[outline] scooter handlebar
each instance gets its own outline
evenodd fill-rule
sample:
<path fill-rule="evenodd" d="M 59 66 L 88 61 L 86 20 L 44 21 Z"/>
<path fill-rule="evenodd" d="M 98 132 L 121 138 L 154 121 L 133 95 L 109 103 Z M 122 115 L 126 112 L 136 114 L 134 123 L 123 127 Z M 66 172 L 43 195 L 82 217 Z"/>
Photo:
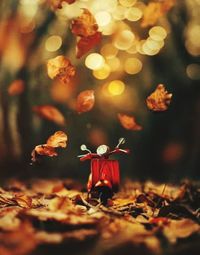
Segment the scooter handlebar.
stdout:
<path fill-rule="evenodd" d="M 85 155 L 82 155 L 78 156 L 80 159 L 80 161 L 84 161 L 89 160 L 93 158 L 98 158 L 99 156 L 95 153 L 89 153 Z"/>

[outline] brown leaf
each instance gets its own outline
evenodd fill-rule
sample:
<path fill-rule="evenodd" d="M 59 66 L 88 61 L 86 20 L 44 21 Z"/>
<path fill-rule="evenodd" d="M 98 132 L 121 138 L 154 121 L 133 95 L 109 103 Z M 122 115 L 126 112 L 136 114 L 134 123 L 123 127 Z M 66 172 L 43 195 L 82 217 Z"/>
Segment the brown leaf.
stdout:
<path fill-rule="evenodd" d="M 172 94 L 169 94 L 167 90 L 165 88 L 163 84 L 159 84 L 156 89 L 146 100 L 147 106 L 150 110 L 155 111 L 163 111 L 167 110 L 170 103 L 171 102 Z"/>
<path fill-rule="evenodd" d="M 93 108 L 95 101 L 94 90 L 86 90 L 84 91 L 83 91 L 78 95 L 76 104 L 76 108 L 78 113 L 88 112 L 89 111 Z"/>
<path fill-rule="evenodd" d="M 119 112 L 118 117 L 118 118 L 121 124 L 124 128 L 128 130 L 132 130 L 137 131 L 142 130 L 142 126 L 141 126 L 138 124 L 137 124 L 134 116 L 124 115 L 126 114 L 120 114 Z"/>
<path fill-rule="evenodd" d="M 88 10 L 84 8 L 83 11 L 83 12 L 80 17 L 76 18 L 77 19 L 72 20 L 71 26 L 71 30 L 74 35 L 82 37 L 86 37 L 91 36 L 95 34 L 96 34 L 97 30 L 98 30 L 98 26 L 95 19 L 92 14 Z"/>
<path fill-rule="evenodd" d="M 24 195 L 17 195 L 15 198 L 15 200 L 20 207 L 25 208 L 30 208 L 32 205 L 32 201 L 31 197 Z"/>
<path fill-rule="evenodd" d="M 47 141 L 47 145 L 55 148 L 59 147 L 64 148 L 66 148 L 67 144 L 66 143 L 68 139 L 67 135 L 63 132 L 61 131 L 57 131 L 57 132 L 53 134 L 53 135 L 49 137 Z"/>
<path fill-rule="evenodd" d="M 35 249 L 37 245 L 34 233 L 34 231 L 31 225 L 27 223 L 23 223 L 25 224 L 20 225 L 18 229 L 14 231 L 10 232 L 10 231 L 4 233 L 0 233 L 0 254 L 3 255 L 24 255 L 31 254 L 34 249 Z"/>
<path fill-rule="evenodd" d="M 166 14 L 174 5 L 176 0 L 164 0 L 161 2 L 152 2 L 148 3 L 148 4 L 144 10 L 143 19 L 141 25 L 143 27 L 153 26 L 158 20 L 158 19 Z"/>
<path fill-rule="evenodd" d="M 73 76 L 74 78 L 75 72 L 75 67 L 71 64 L 70 60 L 65 57 L 61 55 L 54 58 L 48 60 L 47 65 L 47 70 L 48 76 L 52 79 L 56 78 L 62 82 L 64 83 L 68 83 Z"/>
<path fill-rule="evenodd" d="M 100 43 L 102 36 L 103 35 L 99 32 L 96 32 L 96 33 L 90 36 L 84 37 L 80 37 L 82 38 L 78 39 L 77 45 L 77 49 L 76 56 L 78 58 L 80 58 L 89 51 L 93 48 L 98 44 Z"/>
<path fill-rule="evenodd" d="M 37 157 L 38 155 L 47 156 L 51 157 L 56 156 L 58 155 L 56 151 L 55 152 L 55 148 L 52 147 L 47 145 L 48 144 L 43 144 L 41 145 L 37 145 L 34 149 L 31 154 L 32 158 L 30 159 L 34 162 L 35 162 L 37 161 Z"/>
<path fill-rule="evenodd" d="M 70 4 L 74 3 L 76 0 L 47 0 L 47 1 L 52 8 L 55 9 L 61 9 L 62 7 L 62 3 L 65 3 L 63 2 Z"/>
<path fill-rule="evenodd" d="M 172 220 L 169 225 L 165 226 L 164 231 L 165 236 L 167 237 L 170 242 L 175 243 L 177 239 L 182 238 L 186 238 L 197 232 L 200 233 L 200 226 L 196 223 L 189 219 L 184 219 L 182 220 Z"/>
<path fill-rule="evenodd" d="M 16 80 L 12 82 L 8 88 L 8 94 L 12 96 L 19 95 L 22 93 L 23 93 L 24 89 L 24 84 L 23 80 Z"/>
<path fill-rule="evenodd" d="M 32 158 L 30 159 L 34 162 L 37 161 L 37 157 L 38 155 L 45 156 L 53 157 L 58 155 L 58 154 L 55 149 L 56 148 L 60 147 L 65 149 L 67 140 L 67 136 L 64 132 L 60 131 L 58 131 L 51 136 L 49 138 L 47 141 L 47 144 L 37 145 L 34 149 L 31 154 Z"/>
<path fill-rule="evenodd" d="M 33 111 L 38 114 L 42 117 L 57 124 L 62 126 L 66 124 L 65 118 L 59 110 L 53 106 L 49 105 L 43 105 L 41 106 L 37 106 L 33 107 Z"/>

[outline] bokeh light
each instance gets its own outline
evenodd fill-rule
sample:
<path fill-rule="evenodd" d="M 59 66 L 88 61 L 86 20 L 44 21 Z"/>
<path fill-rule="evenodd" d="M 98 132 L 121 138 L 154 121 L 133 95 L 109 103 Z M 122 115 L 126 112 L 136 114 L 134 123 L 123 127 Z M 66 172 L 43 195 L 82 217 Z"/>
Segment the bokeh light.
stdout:
<path fill-rule="evenodd" d="M 93 73 L 94 77 L 100 80 L 106 79 L 110 74 L 111 70 L 110 66 L 108 64 L 104 64 L 103 67 L 97 70 L 94 70 Z"/>
<path fill-rule="evenodd" d="M 85 62 L 86 67 L 92 70 L 96 70 L 101 68 L 104 65 L 105 61 L 103 57 L 101 57 L 103 56 L 97 53 L 92 53 L 90 54 L 86 57 Z"/>
<path fill-rule="evenodd" d="M 115 20 L 121 20 L 125 19 L 125 13 L 127 9 L 126 7 L 118 5 L 114 10 L 112 14 L 112 15 Z"/>
<path fill-rule="evenodd" d="M 125 7 L 130 7 L 134 5 L 137 1 L 138 0 L 119 0 L 119 4 L 120 4 Z"/>
<path fill-rule="evenodd" d="M 152 27 L 149 31 L 149 35 L 153 40 L 157 41 L 161 41 L 165 39 L 167 35 L 167 33 L 165 29 L 163 27 L 159 26 L 156 26 Z"/>
<path fill-rule="evenodd" d="M 121 95 L 124 92 L 125 88 L 125 84 L 120 80 L 115 80 L 111 81 L 108 85 L 108 91 L 110 95 L 115 96 Z"/>
<path fill-rule="evenodd" d="M 137 20 L 141 19 L 142 15 L 143 15 L 142 11 L 138 8 L 134 7 L 127 9 L 125 13 L 125 18 L 129 20 L 130 21 L 139 21 Z"/>
<path fill-rule="evenodd" d="M 54 35 L 49 37 L 48 38 L 45 43 L 45 47 L 47 51 L 52 52 L 56 51 L 61 47 L 62 43 L 62 38 L 60 36 Z"/>
<path fill-rule="evenodd" d="M 126 50 L 131 47 L 133 42 L 135 38 L 135 35 L 129 30 L 123 30 L 121 31 L 117 34 L 115 39 L 114 41 L 114 45 L 117 49 L 122 50 Z"/>
<path fill-rule="evenodd" d="M 194 64 L 189 64 L 186 69 L 186 73 L 189 78 L 193 80 L 200 80 L 200 65 L 198 64 L 196 64 L 192 63 Z"/>
<path fill-rule="evenodd" d="M 103 56 L 104 57 L 107 59 L 108 59 L 112 58 L 116 56 L 118 52 L 118 49 L 117 48 L 112 45 L 114 44 L 106 44 L 101 48 L 100 52 Z"/>
<path fill-rule="evenodd" d="M 124 64 L 124 69 L 126 73 L 130 74 L 134 74 L 139 73 L 142 69 L 142 62 L 137 58 L 127 58 Z"/>
<path fill-rule="evenodd" d="M 111 20 L 111 16 L 109 12 L 105 11 L 99 11 L 101 12 L 97 12 L 95 15 L 95 18 L 98 25 L 101 26 L 105 26 L 109 24 Z"/>
<path fill-rule="evenodd" d="M 120 71 L 121 67 L 121 63 L 119 58 L 118 57 L 114 57 L 110 59 L 105 60 L 107 61 L 105 62 L 110 66 L 110 70 L 113 72 L 118 71 Z"/>

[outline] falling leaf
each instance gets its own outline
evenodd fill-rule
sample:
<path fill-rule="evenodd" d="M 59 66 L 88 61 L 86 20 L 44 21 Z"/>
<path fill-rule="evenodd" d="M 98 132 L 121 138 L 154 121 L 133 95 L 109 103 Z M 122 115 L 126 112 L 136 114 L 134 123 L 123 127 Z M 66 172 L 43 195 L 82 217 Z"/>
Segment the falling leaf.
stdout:
<path fill-rule="evenodd" d="M 49 105 L 43 105 L 41 106 L 35 106 L 33 107 L 33 111 L 38 114 L 42 117 L 57 124 L 62 126 L 66 124 L 65 118 L 59 110 L 53 106 Z"/>
<path fill-rule="evenodd" d="M 148 3 L 148 4 L 144 10 L 143 19 L 141 25 L 142 27 L 146 27 L 154 25 L 158 20 L 161 17 L 167 13 L 175 4 L 176 0 L 162 0 L 164 1 L 156 2 L 152 2 Z"/>
<path fill-rule="evenodd" d="M 83 91 L 78 95 L 76 104 L 76 108 L 78 113 L 88 112 L 89 111 L 93 108 L 95 101 L 94 90 L 86 90 L 84 91 Z"/>
<path fill-rule="evenodd" d="M 65 57 L 61 55 L 54 58 L 48 60 L 47 65 L 47 71 L 48 75 L 51 79 L 55 79 L 56 78 L 60 81 L 64 83 L 68 83 L 73 76 L 74 78 L 75 72 L 75 67 L 71 64 L 70 60 Z"/>
<path fill-rule="evenodd" d="M 65 3 L 63 2 L 70 4 L 74 3 L 76 0 L 47 0 L 47 1 L 52 8 L 55 9 L 61 9 L 62 7 L 62 3 Z"/>
<path fill-rule="evenodd" d="M 79 37 L 77 40 L 76 55 L 77 59 L 81 57 L 90 50 L 98 44 L 101 40 L 101 34 L 98 30 L 98 26 L 95 19 L 91 13 L 86 9 L 83 9 L 83 12 L 81 16 L 76 19 L 72 20 L 71 30 L 73 34 Z"/>
<path fill-rule="evenodd" d="M 134 116 L 124 115 L 126 114 L 120 114 L 119 112 L 118 117 L 118 118 L 121 124 L 124 128 L 128 130 L 132 130 L 137 131 L 142 130 L 142 126 L 141 126 L 138 124 L 137 124 Z"/>
<path fill-rule="evenodd" d="M 32 158 L 30 159 L 34 162 L 38 161 L 37 160 L 37 157 L 38 155 L 45 156 L 53 157 L 58 155 L 58 154 L 55 149 L 59 147 L 64 148 L 66 148 L 67 136 L 64 132 L 60 131 L 58 131 L 53 134 L 53 135 L 49 137 L 46 144 L 37 145 L 34 149 L 31 154 Z"/>
<path fill-rule="evenodd" d="M 57 131 L 57 132 L 53 134 L 53 135 L 49 137 L 47 141 L 47 145 L 55 148 L 59 147 L 64 148 L 66 148 L 67 144 L 66 143 L 68 138 L 66 134 L 65 133 L 61 131 Z"/>
<path fill-rule="evenodd" d="M 96 32 L 95 34 L 87 37 L 81 37 L 79 40 L 78 38 L 77 47 L 76 57 L 79 58 L 80 58 L 89 51 L 97 45 L 101 41 L 102 35 L 100 32 Z"/>
<path fill-rule="evenodd" d="M 167 110 L 169 105 L 171 101 L 172 95 L 171 93 L 168 93 L 163 84 L 159 84 L 154 92 L 148 97 L 147 96 L 146 102 L 149 109 L 153 111 L 163 111 Z"/>
<path fill-rule="evenodd" d="M 71 26 L 71 30 L 74 35 L 82 37 L 86 37 L 94 35 L 97 31 L 98 30 L 98 26 L 95 19 L 92 14 L 88 10 L 84 8 L 83 11 L 83 12 L 80 17 L 76 18 L 77 19 L 72 20 Z"/>
<path fill-rule="evenodd" d="M 19 95 L 22 93 L 23 93 L 24 89 L 24 84 L 23 80 L 16 80 L 12 82 L 8 88 L 8 94 L 12 96 Z"/>
<path fill-rule="evenodd" d="M 47 145 L 48 144 L 45 144 L 41 145 L 37 145 L 32 152 L 31 155 L 32 158 L 30 159 L 34 162 L 38 161 L 37 160 L 38 155 L 53 157 L 58 155 L 56 151 L 55 152 L 55 148 L 52 147 Z"/>

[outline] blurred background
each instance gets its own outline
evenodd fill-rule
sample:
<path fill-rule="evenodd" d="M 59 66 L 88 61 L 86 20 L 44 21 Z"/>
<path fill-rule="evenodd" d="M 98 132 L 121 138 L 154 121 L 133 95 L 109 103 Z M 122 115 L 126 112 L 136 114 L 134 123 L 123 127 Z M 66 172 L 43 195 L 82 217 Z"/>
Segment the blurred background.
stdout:
<path fill-rule="evenodd" d="M 137 179 L 150 179 L 162 181 L 175 181 L 188 177 L 194 179 L 200 178 L 200 21 L 200 0 L 155 1 L 119 0 L 100 1 L 96 0 L 78 0 L 71 4 L 63 1 L 61 9 L 51 8 L 56 1 L 34 0 L 0 0 L 0 174 L 1 180 L 17 177 L 21 178 L 44 177 L 72 177 L 78 180 L 85 181 L 89 173 L 89 162 L 80 163 L 77 155 L 81 154 L 80 145 L 84 143 L 94 152 L 99 144 L 107 144 L 112 148 L 117 144 L 120 137 L 124 137 L 127 141 L 124 147 L 131 149 L 131 154 L 127 156 L 119 156 L 122 176 Z M 76 40 L 70 29 L 70 20 L 80 15 L 82 8 L 87 8 L 94 16 L 103 35 L 101 43 L 78 60 L 75 56 Z M 31 152 L 36 145 L 45 143 L 48 137 L 58 130 L 62 130 L 67 133 L 69 139 L 67 148 L 59 152 L 59 156 L 54 158 L 44 158 L 38 163 L 31 165 Z M 74 79 L 67 84 L 49 78 L 47 74 L 46 65 L 47 60 L 62 54 L 70 59 L 77 71 Z M 163 83 L 168 91 L 174 95 L 168 110 L 164 112 L 153 112 L 148 109 L 145 101 L 147 96 L 154 91 L 159 83 Z M 66 120 L 66 125 L 62 126 L 39 116 L 31 109 L 40 105 L 51 105 L 55 107 L 62 113 Z M 75 109 L 77 95 L 82 91 L 88 89 L 94 89 L 96 99 L 94 108 L 89 112 L 78 114 Z M 126 113 L 135 116 L 139 124 L 144 128 L 140 131 L 134 131 L 123 129 L 117 117 L 117 113 Z M 91 70 L 85 61 L 88 55 L 94 52 L 100 54 L 104 60 L 104 64 L 99 70 Z M 169 6 L 160 14 L 157 9 L 149 7 L 150 3 L 167 4 Z M 120 41 L 120 37 L 115 35 L 128 30 L 126 41 Z"/>

